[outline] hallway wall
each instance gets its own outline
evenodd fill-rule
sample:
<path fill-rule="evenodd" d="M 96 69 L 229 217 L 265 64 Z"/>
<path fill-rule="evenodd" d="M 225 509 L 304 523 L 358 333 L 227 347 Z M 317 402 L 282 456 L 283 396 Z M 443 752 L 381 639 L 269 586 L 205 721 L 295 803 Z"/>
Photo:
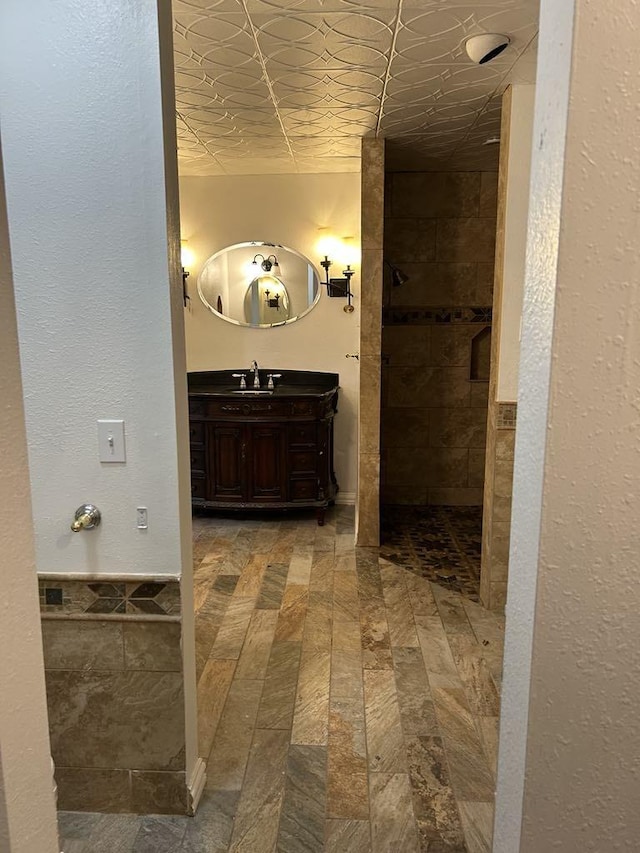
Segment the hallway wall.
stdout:
<path fill-rule="evenodd" d="M 385 268 L 385 300 L 382 351 L 383 362 L 382 421 L 383 467 L 381 501 L 387 504 L 481 505 L 484 476 L 489 352 L 496 217 L 497 173 L 463 172 L 399 172 L 387 174 L 384 248 L 384 258 L 409 276 L 408 282 L 393 288 L 389 267 Z"/>
<path fill-rule="evenodd" d="M 358 351 L 360 316 L 360 262 L 356 262 L 356 274 L 352 280 L 355 310 L 351 315 L 342 311 L 347 300 L 328 297 L 324 288 L 318 303 L 306 316 L 290 325 L 272 329 L 253 329 L 230 324 L 209 311 L 197 295 L 197 280 L 201 267 L 212 254 L 234 243 L 255 240 L 279 243 L 305 254 L 324 278 L 318 244 L 322 236 L 348 237 L 358 256 L 360 248 L 360 174 L 318 174 L 215 177 L 185 177 L 180 179 L 181 234 L 196 257 L 187 282 L 191 300 L 185 314 L 188 371 L 248 367 L 255 358 L 261 367 L 326 371 L 339 373 L 341 389 L 335 427 L 335 468 L 340 490 L 338 501 L 354 502 L 357 482 L 357 422 L 359 377 L 358 362 L 344 356 Z M 345 261 L 334 257 L 331 276 L 339 275 Z"/>
<path fill-rule="evenodd" d="M 0 611 L 0 682 L 2 693 L 0 704 L 0 850 L 15 853 L 54 853 L 58 850 L 43 668 L 29 484 L 26 438 L 8 229 L 1 152 L 0 153 L 0 455 L 3 464 L 0 482 L 0 541 L 2 545 L 2 569 L 3 601 Z"/>
<path fill-rule="evenodd" d="M 39 4 L 37 17 L 23 4 L 13 3 L 0 34 L 0 102 L 8 216 L 17 306 L 41 610 L 44 629 L 50 732 L 61 805 L 78 809 L 187 811 L 190 787 L 201 766 L 197 759 L 191 565 L 188 427 L 179 251 L 176 157 L 170 3 L 115 1 L 88 12 L 81 0 L 62 0 L 54 5 Z M 126 463 L 99 462 L 97 419 L 125 419 Z M 103 513 L 100 527 L 74 534 L 69 527 L 77 506 L 94 502 Z M 138 505 L 148 509 L 148 529 L 136 528 Z"/>
<path fill-rule="evenodd" d="M 636 850 L 640 833 L 638 801 L 640 607 L 638 518 L 640 514 L 640 423 L 638 401 L 640 362 L 638 355 L 640 257 L 638 195 L 640 164 L 638 140 L 637 49 L 640 27 L 635 0 L 608 2 L 542 0 L 520 372 L 504 671 L 501 716 L 495 853 L 526 853 Z"/>

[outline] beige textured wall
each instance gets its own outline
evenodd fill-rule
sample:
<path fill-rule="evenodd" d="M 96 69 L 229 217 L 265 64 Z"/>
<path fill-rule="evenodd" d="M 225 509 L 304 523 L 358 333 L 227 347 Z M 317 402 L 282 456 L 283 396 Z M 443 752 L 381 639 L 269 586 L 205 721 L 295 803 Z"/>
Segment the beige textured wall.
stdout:
<path fill-rule="evenodd" d="M 53 853 L 58 850 L 48 730 L 33 537 L 25 429 L 10 255 L 1 156 L 0 159 L 0 457 L 2 461 L 2 475 L 0 479 L 0 546 L 2 550 L 2 603 L 0 607 L 0 685 L 0 850 L 15 853 Z"/>
<path fill-rule="evenodd" d="M 384 504 L 481 505 L 484 474 L 489 354 L 488 313 L 476 309 L 491 308 L 496 219 L 497 173 L 463 172 L 397 172 L 386 175 L 384 258 L 402 269 L 410 279 L 400 287 L 392 287 L 389 267 L 385 268 L 383 354 L 382 436 L 383 458 L 381 495 Z M 472 361 L 484 363 L 484 372 L 471 373 L 472 357 L 478 343 L 480 358 Z M 471 380 L 472 375 L 487 377 L 484 381 Z"/>
<path fill-rule="evenodd" d="M 635 0 L 600 2 L 542 0 L 519 391 L 519 412 L 516 448 L 494 851 L 530 853 L 637 850 L 640 827 L 638 803 L 640 607 L 638 518 L 640 514 L 640 459 L 638 397 L 640 362 L 638 355 L 640 256 L 638 205 L 640 162 L 638 151 L 637 49 L 640 24 Z"/>
<path fill-rule="evenodd" d="M 640 753 L 640 668 L 637 661 L 640 644 L 640 540 L 638 536 L 640 464 L 638 396 L 640 365 L 638 354 L 640 255 L 638 192 L 640 181 L 637 128 L 639 118 L 637 49 L 640 36 L 640 22 L 636 0 L 599 3 L 577 0 L 576 8 L 558 252 L 548 424 L 536 606 L 522 847 L 523 853 L 559 848 L 568 853 L 637 849 L 640 832 L 638 801 L 638 757 Z M 545 224 L 545 208 L 536 208 L 540 217 L 530 219 L 535 235 Z"/>

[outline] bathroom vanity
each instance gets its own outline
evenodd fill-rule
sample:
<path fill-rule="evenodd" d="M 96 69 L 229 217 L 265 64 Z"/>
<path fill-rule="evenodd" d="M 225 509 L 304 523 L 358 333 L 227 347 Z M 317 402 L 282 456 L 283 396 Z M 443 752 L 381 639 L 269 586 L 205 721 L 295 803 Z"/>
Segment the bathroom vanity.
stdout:
<path fill-rule="evenodd" d="M 333 424 L 337 408 L 338 374 L 306 371 L 278 371 L 260 369 L 260 389 L 240 388 L 237 375 L 241 371 L 213 371 L 190 373 L 188 377 L 192 503 L 194 507 L 231 510 L 316 507 L 319 524 L 323 524 L 325 510 L 334 499 L 338 489 L 333 467 Z M 274 389 L 267 388 L 268 374 L 279 374 Z"/>

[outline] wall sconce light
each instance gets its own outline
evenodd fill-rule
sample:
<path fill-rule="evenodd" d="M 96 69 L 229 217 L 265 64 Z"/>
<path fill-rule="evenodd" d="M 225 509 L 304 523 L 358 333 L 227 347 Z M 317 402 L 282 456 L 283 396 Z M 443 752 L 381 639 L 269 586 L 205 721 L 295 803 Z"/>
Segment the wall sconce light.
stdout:
<path fill-rule="evenodd" d="M 392 277 L 392 285 L 396 287 L 400 286 L 408 281 L 411 278 L 400 269 L 389 261 L 385 260 L 384 263 L 391 269 Z"/>
<path fill-rule="evenodd" d="M 256 265 L 258 263 L 257 259 L 260 258 L 262 259 L 260 266 L 266 272 L 270 272 L 274 266 L 279 268 L 279 264 L 276 256 L 272 254 L 266 258 L 261 254 L 256 254 L 254 258 L 252 263 Z"/>
<path fill-rule="evenodd" d="M 329 297 L 340 297 L 348 299 L 348 303 L 344 308 L 345 313 L 352 313 L 355 307 L 350 303 L 353 295 L 350 289 L 350 281 L 355 272 L 348 264 L 345 270 L 342 271 L 343 278 L 329 278 L 329 269 L 332 263 L 326 254 L 321 264 L 325 271 L 325 282 L 322 283 L 327 287 L 327 292 Z"/>
<path fill-rule="evenodd" d="M 182 269 L 183 293 L 183 304 L 185 308 L 190 301 L 190 297 L 188 293 L 187 286 L 187 279 L 190 274 L 183 266 Z"/>
<path fill-rule="evenodd" d="M 182 271 L 183 293 L 183 305 L 186 307 L 189 302 L 190 304 L 190 298 L 187 287 L 187 280 L 190 274 L 186 267 L 190 266 L 193 262 L 194 256 L 190 249 L 185 244 L 187 240 L 181 240 L 181 263 Z"/>
<path fill-rule="evenodd" d="M 280 307 L 279 302 L 280 298 L 280 294 L 276 294 L 274 297 L 270 297 L 271 291 L 267 289 L 263 292 L 265 292 L 265 301 L 269 308 L 274 308 L 278 311 Z"/>

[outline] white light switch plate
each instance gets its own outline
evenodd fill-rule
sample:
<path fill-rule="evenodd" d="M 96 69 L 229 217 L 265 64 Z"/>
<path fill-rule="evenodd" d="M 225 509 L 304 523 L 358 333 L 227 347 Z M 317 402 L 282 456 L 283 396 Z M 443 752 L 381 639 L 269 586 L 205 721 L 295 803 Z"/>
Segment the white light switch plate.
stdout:
<path fill-rule="evenodd" d="M 98 439 L 99 461 L 107 463 L 121 463 L 126 461 L 125 446 L 124 420 L 101 420 L 98 420 Z"/>

